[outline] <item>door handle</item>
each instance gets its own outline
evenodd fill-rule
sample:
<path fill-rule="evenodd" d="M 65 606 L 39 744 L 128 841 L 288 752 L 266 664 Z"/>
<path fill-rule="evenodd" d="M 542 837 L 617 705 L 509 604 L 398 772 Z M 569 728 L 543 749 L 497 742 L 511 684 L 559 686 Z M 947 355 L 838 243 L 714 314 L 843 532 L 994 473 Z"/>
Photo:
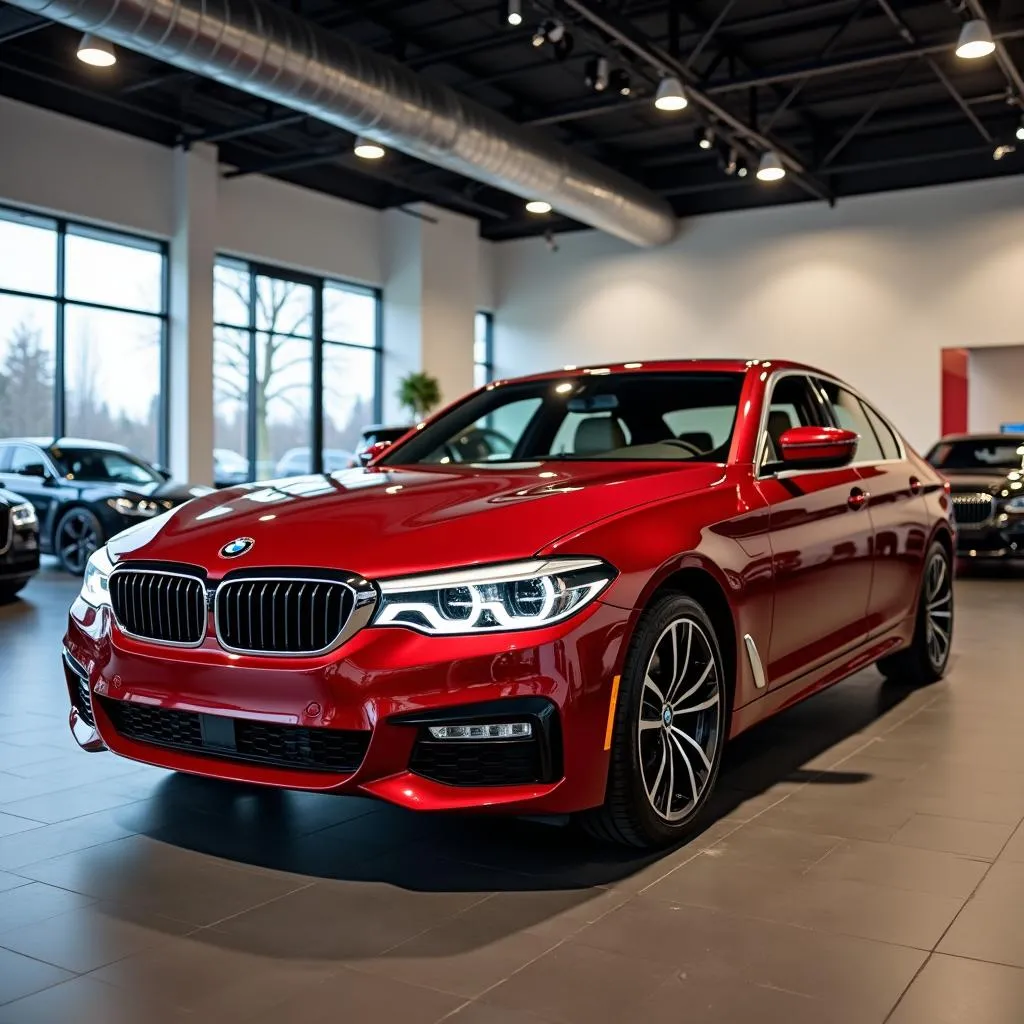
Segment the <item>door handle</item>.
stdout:
<path fill-rule="evenodd" d="M 855 487 L 851 491 L 847 501 L 848 506 L 855 511 L 860 509 L 866 506 L 870 496 L 868 492 L 866 492 L 859 488 Z"/>
<path fill-rule="evenodd" d="M 911 494 L 916 496 L 920 494 L 923 486 L 921 480 L 915 476 L 912 476 L 909 481 L 909 487 Z"/>

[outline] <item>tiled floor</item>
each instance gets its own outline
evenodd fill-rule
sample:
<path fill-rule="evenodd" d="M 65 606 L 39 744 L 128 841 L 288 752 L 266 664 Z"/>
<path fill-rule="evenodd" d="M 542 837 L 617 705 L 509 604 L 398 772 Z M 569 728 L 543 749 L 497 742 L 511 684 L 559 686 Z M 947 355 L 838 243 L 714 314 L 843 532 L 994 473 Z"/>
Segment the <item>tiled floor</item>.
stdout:
<path fill-rule="evenodd" d="M 885 685 L 872 669 L 743 737 L 727 753 L 715 821 L 698 840 L 659 857 L 638 858 L 589 845 L 571 830 L 538 823 L 417 817 L 369 801 L 265 792 L 187 778 L 76 750 L 68 734 L 58 643 L 74 583 L 48 572 L 0 615 L 0 1024 L 132 1024 L 193 1021 L 376 1024 L 547 1024 L 767 1022 L 794 1024 L 1020 1024 L 1024 1019 L 1024 684 L 1020 669 L 1024 575 L 961 580 L 955 663 L 947 682 L 916 693 Z"/>

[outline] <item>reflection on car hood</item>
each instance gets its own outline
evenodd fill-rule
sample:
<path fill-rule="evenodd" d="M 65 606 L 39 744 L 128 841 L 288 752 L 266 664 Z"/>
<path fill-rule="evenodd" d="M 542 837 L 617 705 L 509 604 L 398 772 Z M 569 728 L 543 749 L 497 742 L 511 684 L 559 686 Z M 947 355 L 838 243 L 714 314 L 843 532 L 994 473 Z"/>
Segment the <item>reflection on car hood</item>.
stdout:
<path fill-rule="evenodd" d="M 949 481 L 953 492 L 963 492 L 999 494 L 1013 483 L 1024 481 L 1024 473 L 1018 470 L 1007 470 L 1003 468 L 993 468 L 989 470 L 940 470 Z"/>
<path fill-rule="evenodd" d="M 531 556 L 564 535 L 624 510 L 709 487 L 724 476 L 721 465 L 702 463 L 547 462 L 451 468 L 444 466 L 348 470 L 327 476 L 309 476 L 220 490 L 122 534 L 110 543 L 114 558 L 129 557 L 198 564 L 217 577 L 230 569 L 261 566 L 336 567 L 374 578 L 466 564 L 493 562 Z M 251 552 L 238 559 L 221 558 L 220 548 L 240 536 L 255 540 Z"/>

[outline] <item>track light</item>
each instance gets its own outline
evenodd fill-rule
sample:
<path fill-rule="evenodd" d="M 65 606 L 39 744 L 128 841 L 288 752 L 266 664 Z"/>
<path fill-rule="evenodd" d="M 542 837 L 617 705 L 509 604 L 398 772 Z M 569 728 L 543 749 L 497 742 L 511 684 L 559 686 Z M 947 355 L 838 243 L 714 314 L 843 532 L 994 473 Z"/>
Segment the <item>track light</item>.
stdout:
<path fill-rule="evenodd" d="M 777 153 L 773 150 L 768 150 L 762 154 L 756 176 L 762 182 L 775 182 L 785 177 L 786 171 Z"/>
<path fill-rule="evenodd" d="M 113 45 L 107 41 L 91 34 L 85 33 L 82 38 L 77 49 L 77 56 L 80 61 L 95 67 L 108 67 L 114 65 L 117 59 Z"/>
<path fill-rule="evenodd" d="M 1022 115 L 1020 123 L 1016 130 L 1015 136 L 1017 140 L 1024 141 L 1024 115 Z"/>
<path fill-rule="evenodd" d="M 517 27 L 522 24 L 522 7 L 521 0 L 508 0 L 507 9 L 507 23 L 512 26 Z"/>
<path fill-rule="evenodd" d="M 1016 147 L 1011 144 L 1000 144 L 995 147 L 992 156 L 994 161 L 999 161 L 1016 151 Z"/>
<path fill-rule="evenodd" d="M 732 147 L 729 151 L 724 163 L 723 169 L 726 175 L 733 176 L 737 174 L 739 167 L 739 155 L 736 148 Z"/>
<path fill-rule="evenodd" d="M 679 79 L 673 76 L 665 76 L 660 81 L 658 85 L 654 104 L 657 109 L 667 111 L 676 111 L 684 109 L 689 103 Z"/>
<path fill-rule="evenodd" d="M 584 73 L 585 84 L 595 92 L 604 92 L 608 88 L 610 80 L 610 71 L 608 58 L 600 57 L 589 60 L 585 66 Z"/>
<path fill-rule="evenodd" d="M 988 56 L 995 50 L 995 44 L 988 23 L 982 19 L 974 19 L 965 23 L 961 29 L 956 50 L 956 56 L 962 59 L 976 59 Z"/>
<path fill-rule="evenodd" d="M 698 146 L 704 150 L 710 150 L 714 144 L 715 138 L 715 132 L 711 129 L 701 129 L 698 133 Z"/>
<path fill-rule="evenodd" d="M 535 32 L 532 38 L 532 45 L 537 48 L 541 47 L 547 42 L 554 44 L 564 37 L 566 33 L 565 25 L 562 22 L 551 19 L 546 19 L 538 28 Z"/>
<path fill-rule="evenodd" d="M 374 160 L 383 158 L 386 152 L 383 146 L 369 139 L 360 136 L 356 138 L 353 149 L 354 154 L 361 159 Z"/>
<path fill-rule="evenodd" d="M 612 71 L 609 77 L 609 89 L 624 97 L 631 96 L 631 80 L 628 72 L 622 69 L 617 69 Z"/>
<path fill-rule="evenodd" d="M 533 215 L 545 215 L 551 213 L 552 209 L 551 204 L 543 200 L 531 200 L 524 205 L 527 212 Z"/>

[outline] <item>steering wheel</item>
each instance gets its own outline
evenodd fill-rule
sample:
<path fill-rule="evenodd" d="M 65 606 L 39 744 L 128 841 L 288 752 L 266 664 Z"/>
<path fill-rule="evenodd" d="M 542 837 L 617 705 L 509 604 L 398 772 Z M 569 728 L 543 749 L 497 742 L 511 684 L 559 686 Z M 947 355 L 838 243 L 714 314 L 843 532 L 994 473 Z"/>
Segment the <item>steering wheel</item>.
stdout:
<path fill-rule="evenodd" d="M 690 454 L 699 457 L 705 453 L 699 448 L 690 442 L 677 438 L 671 438 L 658 442 L 665 445 L 679 447 Z"/>

